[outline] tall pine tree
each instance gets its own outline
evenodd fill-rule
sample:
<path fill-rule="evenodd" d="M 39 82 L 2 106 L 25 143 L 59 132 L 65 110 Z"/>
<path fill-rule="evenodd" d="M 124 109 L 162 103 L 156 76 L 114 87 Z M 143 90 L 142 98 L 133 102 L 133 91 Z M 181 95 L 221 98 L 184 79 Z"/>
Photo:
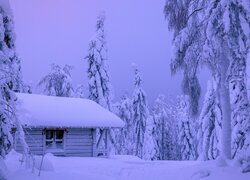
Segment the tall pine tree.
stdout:
<path fill-rule="evenodd" d="M 3 164 L 2 159 L 8 154 L 12 147 L 13 139 L 11 133 L 11 127 L 16 127 L 19 134 L 18 138 L 21 139 L 24 150 L 24 154 L 27 155 L 29 150 L 27 145 L 23 136 L 20 135 L 24 134 L 23 129 L 18 119 L 16 111 L 16 97 L 14 91 L 17 92 L 23 91 L 23 85 L 22 80 L 20 60 L 16 54 L 15 43 L 15 38 L 13 20 L 12 14 L 8 0 L 3 0 L 5 1 L 0 1 L 0 80 L 0 141 L 0 175 L 0 179 L 4 179 L 6 178 L 3 173 Z"/>
<path fill-rule="evenodd" d="M 179 137 L 179 141 L 181 152 L 181 159 L 184 160 L 196 160 L 198 155 L 197 154 L 197 150 L 196 145 L 197 143 L 195 137 L 195 127 L 193 119 L 191 118 L 190 111 L 188 103 L 188 98 L 185 96 L 180 96 L 178 100 L 178 112 L 177 117 L 178 117 Z"/>
<path fill-rule="evenodd" d="M 199 82 L 197 76 L 198 64 L 200 60 L 200 56 L 199 53 L 202 46 L 202 42 L 199 37 L 203 37 L 199 28 L 193 28 L 197 26 L 197 19 L 196 14 L 192 15 L 192 18 L 190 18 L 190 6 L 196 3 L 191 0 L 167 0 L 164 10 L 165 16 L 169 23 L 169 29 L 174 32 L 174 43 L 173 41 L 174 49 L 174 56 L 171 61 L 171 72 L 174 74 L 179 71 L 183 71 L 182 91 L 189 99 L 189 105 L 190 111 L 194 117 L 198 114 L 199 100 L 201 91 Z"/>
<path fill-rule="evenodd" d="M 146 125 L 144 137 L 145 141 L 144 140 L 143 151 L 143 159 L 148 160 L 156 160 L 157 148 L 157 147 L 155 143 L 153 135 L 153 131 L 154 123 L 153 116 L 150 115 L 147 119 L 146 121 Z"/>
<path fill-rule="evenodd" d="M 181 68 L 186 73 L 193 74 L 194 78 L 197 74 L 197 68 L 204 63 L 210 69 L 214 77 L 218 77 L 219 81 L 218 89 L 222 113 L 222 126 L 221 141 L 222 147 L 220 156 L 231 159 L 231 119 L 232 117 L 234 126 L 233 137 L 233 147 L 238 151 L 249 148 L 249 144 L 244 140 L 248 138 L 250 126 L 248 121 L 249 117 L 249 103 L 247 98 L 247 94 L 245 82 L 246 74 L 246 59 L 249 48 L 249 38 L 250 18 L 249 1 L 231 0 L 220 0 L 212 2 L 208 0 L 198 0 L 191 3 L 187 3 L 187 16 L 177 16 L 181 19 L 174 20 L 173 13 L 180 10 L 171 5 L 174 9 L 165 14 L 171 23 L 171 21 L 176 23 L 184 21 L 185 23 L 181 30 L 176 29 L 173 25 L 169 24 L 176 33 L 174 44 L 176 48 L 173 61 L 172 66 Z M 182 0 L 169 0 L 172 2 L 176 2 L 180 3 Z M 168 2 L 165 9 L 171 9 Z M 189 95 L 196 97 L 196 92 Z M 231 117 L 231 107 L 234 112 Z M 188 0 L 183 1 L 188 2 Z"/>
<path fill-rule="evenodd" d="M 133 95 L 132 102 L 133 118 L 133 122 L 135 134 L 135 155 L 142 158 L 143 156 L 144 137 L 146 129 L 146 122 L 149 116 L 149 112 L 146 97 L 146 95 L 143 89 L 142 88 L 142 79 L 139 71 L 137 67 L 135 65 L 135 89 Z"/>
<path fill-rule="evenodd" d="M 155 159 L 162 160 L 180 160 L 180 157 L 178 141 L 177 135 L 179 131 L 178 128 L 177 118 L 176 113 L 177 113 L 176 109 L 176 105 L 172 102 L 171 103 L 171 98 L 167 98 L 163 95 L 159 95 L 155 102 L 155 104 L 153 110 L 153 118 L 154 122 L 153 127 L 153 138 L 155 142 L 156 150 L 157 150 Z"/>
<path fill-rule="evenodd" d="M 152 131 L 153 136 L 156 146 L 156 155 L 155 159 L 159 160 L 163 160 L 165 159 L 166 145 L 166 128 L 167 114 L 166 109 L 165 98 L 163 95 L 159 95 L 155 102 L 155 104 L 153 110 L 153 133 Z"/>
<path fill-rule="evenodd" d="M 220 95 L 222 111 L 222 155 L 227 158 L 231 158 L 231 138 L 232 136 L 233 152 L 233 158 L 236 153 L 241 151 L 241 150 L 249 148 L 249 144 L 245 143 L 245 139 L 249 136 L 250 127 L 249 118 L 249 104 L 246 86 L 246 64 L 247 54 L 249 53 L 250 31 L 249 32 L 250 24 L 250 8 L 249 10 L 250 2 L 248 1 L 232 0 L 224 1 L 220 0 L 212 3 L 208 1 L 204 1 L 203 4 L 208 5 L 204 12 L 205 22 L 205 29 L 207 36 L 205 50 L 207 59 L 213 62 L 218 68 L 217 74 L 220 76 Z M 233 130 L 231 135 L 231 133 L 231 120 L 232 118 Z M 232 115 L 230 113 L 232 109 Z"/>
<path fill-rule="evenodd" d="M 89 80 L 88 83 L 89 95 L 89 99 L 90 99 L 96 102 L 105 108 L 111 111 L 112 111 L 112 95 L 110 79 L 108 71 L 107 62 L 107 53 L 106 36 L 104 28 L 105 22 L 105 17 L 104 15 L 100 15 L 97 20 L 96 29 L 96 33 L 92 40 L 90 41 L 89 46 L 88 54 L 86 58 L 87 59 L 88 67 L 87 71 Z"/>
<path fill-rule="evenodd" d="M 88 95 L 89 99 L 94 101 L 110 111 L 113 112 L 113 107 L 112 100 L 113 96 L 108 69 L 107 62 L 108 58 L 107 57 L 107 47 L 106 43 L 105 24 L 105 17 L 102 13 L 97 19 L 96 28 L 96 32 L 93 38 L 90 40 L 89 45 L 88 54 L 85 59 L 87 60 L 88 87 L 89 91 Z M 115 153 L 115 134 L 111 128 L 109 131 L 109 146 L 111 153 Z M 97 131 L 97 139 L 99 135 L 99 131 Z"/>
<path fill-rule="evenodd" d="M 9 71 L 11 79 L 9 82 L 9 86 L 13 91 L 18 92 L 23 92 L 27 91 L 27 88 L 23 81 L 21 69 L 21 62 L 16 52 L 15 40 L 14 25 L 13 16 L 10 8 L 8 4 L 8 0 L 4 0 L 6 1 L 2 3 L 5 4 L 5 10 L 2 9 L 1 12 L 3 20 L 2 28 L 4 29 L 3 35 L 4 37 L 5 45 L 1 48 L 5 51 L 8 52 L 8 57 L 10 61 L 11 65 L 10 63 Z"/>

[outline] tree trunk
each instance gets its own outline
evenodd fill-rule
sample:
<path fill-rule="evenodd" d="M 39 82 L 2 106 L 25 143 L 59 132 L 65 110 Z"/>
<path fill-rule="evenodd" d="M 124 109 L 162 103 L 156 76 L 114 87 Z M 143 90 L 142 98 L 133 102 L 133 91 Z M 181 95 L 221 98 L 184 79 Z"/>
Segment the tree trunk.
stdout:
<path fill-rule="evenodd" d="M 229 86 L 227 80 L 227 72 L 229 65 L 227 61 L 228 60 L 222 60 L 220 68 L 221 68 L 221 72 L 220 87 L 219 91 L 220 95 L 221 106 L 222 112 L 222 122 L 221 141 L 221 152 L 220 156 L 225 158 L 227 159 L 231 159 L 231 110 L 230 101 Z"/>

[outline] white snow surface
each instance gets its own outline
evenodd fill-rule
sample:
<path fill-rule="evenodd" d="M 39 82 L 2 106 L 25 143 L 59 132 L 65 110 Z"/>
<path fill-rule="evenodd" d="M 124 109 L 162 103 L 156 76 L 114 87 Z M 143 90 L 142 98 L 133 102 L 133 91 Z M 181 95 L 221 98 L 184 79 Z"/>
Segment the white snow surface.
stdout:
<path fill-rule="evenodd" d="M 30 169 L 26 169 L 25 165 L 21 165 L 19 161 L 22 155 L 13 151 L 6 158 L 5 162 L 8 169 L 7 176 L 8 180 L 53 180 L 55 179 L 66 180 L 70 179 L 79 180 L 85 179 L 90 180 L 193 180 L 197 179 L 212 180 L 250 180 L 250 173 L 242 174 L 240 168 L 231 166 L 223 167 L 217 167 L 215 161 L 208 161 L 204 162 L 198 161 L 145 161 L 133 156 L 112 156 L 109 158 L 97 158 L 75 157 L 63 157 L 47 156 L 46 158 L 53 164 L 54 170 L 52 171 L 41 171 L 41 177 L 37 177 L 39 172 L 36 168 L 33 174 Z"/>
<path fill-rule="evenodd" d="M 19 104 L 17 108 L 19 117 L 22 124 L 26 126 L 33 127 L 104 127 L 124 127 L 124 122 L 120 118 L 102 107 L 96 103 L 90 100 L 80 98 L 58 97 L 41 95 L 31 94 L 16 93 L 18 100 Z"/>

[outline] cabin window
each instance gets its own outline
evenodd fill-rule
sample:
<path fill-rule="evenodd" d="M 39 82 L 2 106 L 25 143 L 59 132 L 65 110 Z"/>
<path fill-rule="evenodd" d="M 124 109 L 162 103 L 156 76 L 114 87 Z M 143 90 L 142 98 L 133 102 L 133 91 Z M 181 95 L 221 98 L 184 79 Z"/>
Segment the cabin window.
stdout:
<path fill-rule="evenodd" d="M 63 149 L 63 143 L 64 131 L 62 130 L 46 130 L 46 145 L 47 149 Z"/>

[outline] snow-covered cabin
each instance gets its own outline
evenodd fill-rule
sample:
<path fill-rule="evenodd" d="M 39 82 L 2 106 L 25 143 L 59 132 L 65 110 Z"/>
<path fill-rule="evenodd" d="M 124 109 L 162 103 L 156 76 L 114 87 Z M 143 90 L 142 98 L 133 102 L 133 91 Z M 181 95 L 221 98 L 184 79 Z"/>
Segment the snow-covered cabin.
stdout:
<path fill-rule="evenodd" d="M 53 153 L 54 155 L 65 156 L 81 156 L 85 157 L 108 156 L 108 148 L 109 128 L 121 128 L 124 124 L 121 119 L 94 102 L 86 99 L 62 97 L 57 97 L 41 95 L 16 93 L 19 102 L 17 111 L 19 119 L 24 127 L 26 141 L 29 146 L 32 153 L 38 155 L 42 155 L 46 153 Z M 14 147 L 18 152 L 22 152 L 22 146 L 14 132 Z M 98 139 L 96 139 L 96 135 L 97 129 L 100 129 Z"/>

